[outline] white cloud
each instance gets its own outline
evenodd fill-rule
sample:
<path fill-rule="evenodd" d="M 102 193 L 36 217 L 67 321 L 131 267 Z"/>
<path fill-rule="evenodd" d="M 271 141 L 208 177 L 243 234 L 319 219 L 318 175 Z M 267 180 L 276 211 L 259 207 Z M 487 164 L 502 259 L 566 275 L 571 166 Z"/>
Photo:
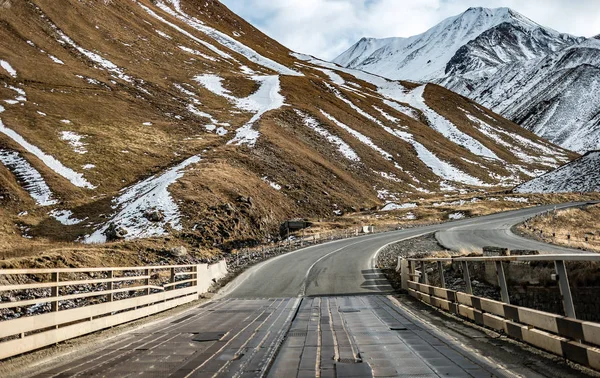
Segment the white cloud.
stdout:
<path fill-rule="evenodd" d="M 378 38 L 396 36 L 405 37 L 421 33 L 448 17 L 459 14 L 471 6 L 500 7 L 510 7 L 542 25 L 553 28 L 559 31 L 576 35 L 590 36 L 600 34 L 600 14 L 597 0 L 403 0 L 285 0 L 281 1 L 265 0 L 220 0 L 227 6 L 267 34 L 293 50 L 311 54 L 327 59 L 334 58 L 364 36 Z"/>

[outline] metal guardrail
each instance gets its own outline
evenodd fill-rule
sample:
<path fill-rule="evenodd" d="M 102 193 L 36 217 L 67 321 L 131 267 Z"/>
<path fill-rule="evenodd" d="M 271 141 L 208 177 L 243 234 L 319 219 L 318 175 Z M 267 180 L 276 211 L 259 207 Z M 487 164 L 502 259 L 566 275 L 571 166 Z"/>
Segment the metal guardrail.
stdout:
<path fill-rule="evenodd" d="M 544 255 L 437 258 L 399 258 L 397 270 L 401 272 L 402 287 L 412 296 L 431 305 L 473 321 L 478 324 L 503 332 L 512 337 L 576 362 L 600 370 L 600 323 L 577 320 L 565 262 L 572 261 L 586 261 L 595 262 L 600 261 L 600 254 L 573 254 L 571 255 Z M 559 286 L 566 316 L 549 313 L 511 304 L 505 272 L 504 265 L 513 262 L 531 262 L 534 261 L 554 262 L 555 276 Z M 482 263 L 494 264 L 502 301 L 474 296 L 469 269 L 469 263 Z M 443 264 L 448 262 L 460 264 L 466 286 L 465 292 L 446 289 Z M 437 265 L 440 283 L 439 287 L 430 285 L 429 275 L 434 270 L 427 268 L 428 263 Z"/>
<path fill-rule="evenodd" d="M 222 277 L 227 273 L 225 260 L 217 264 L 181 265 L 130 267 L 40 269 L 0 269 L 0 275 L 8 284 L 0 284 L 0 296 L 10 300 L 0 301 L 0 311 L 4 311 L 2 318 L 12 317 L 12 319 L 0 321 L 0 360 L 76 337 L 161 312 L 198 299 L 199 295 L 207 292 L 214 280 Z"/>

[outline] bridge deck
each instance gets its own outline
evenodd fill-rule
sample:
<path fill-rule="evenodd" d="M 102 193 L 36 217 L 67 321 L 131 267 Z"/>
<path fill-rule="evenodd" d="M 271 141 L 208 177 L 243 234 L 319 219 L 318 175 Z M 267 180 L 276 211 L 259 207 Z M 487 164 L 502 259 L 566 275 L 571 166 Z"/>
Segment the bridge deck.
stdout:
<path fill-rule="evenodd" d="M 440 336 L 393 304 L 389 297 L 378 295 L 365 296 L 259 299 L 226 299 L 217 301 L 120 337 L 92 353 L 39 373 L 37 377 L 97 376 L 124 377 L 200 377 L 209 376 L 232 377 L 256 377 L 267 371 L 269 377 L 439 377 L 501 376 L 503 372 L 488 364 L 479 356 Z"/>

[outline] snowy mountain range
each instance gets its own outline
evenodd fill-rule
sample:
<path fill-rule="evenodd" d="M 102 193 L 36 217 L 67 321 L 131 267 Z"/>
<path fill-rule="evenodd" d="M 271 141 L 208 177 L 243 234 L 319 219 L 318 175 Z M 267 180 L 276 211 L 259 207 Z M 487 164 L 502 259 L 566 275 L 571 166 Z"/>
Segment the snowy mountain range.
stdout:
<path fill-rule="evenodd" d="M 600 142 L 600 75 L 600 41 L 595 38 L 588 39 L 558 32 L 540 25 L 508 8 L 471 8 L 460 15 L 447 19 L 424 33 L 410 38 L 362 39 L 333 61 L 343 66 L 363 70 L 390 78 L 438 83 L 497 112 L 545 138 L 566 148 L 581 152 L 597 148 Z"/>
<path fill-rule="evenodd" d="M 296 217 L 331 217 L 363 208 L 381 207 L 389 202 L 501 187 L 506 189 L 559 166 L 579 156 L 544 140 L 512 122 L 441 86 L 395 81 L 292 52 L 255 29 L 216 0 L 62 1 L 31 0 L 14 2 L 0 13 L 0 179 L 0 248 L 12 249 L 27 243 L 84 241 L 89 243 L 175 236 L 193 248 L 214 248 L 238 240 L 263 240 L 279 230 L 279 221 Z"/>

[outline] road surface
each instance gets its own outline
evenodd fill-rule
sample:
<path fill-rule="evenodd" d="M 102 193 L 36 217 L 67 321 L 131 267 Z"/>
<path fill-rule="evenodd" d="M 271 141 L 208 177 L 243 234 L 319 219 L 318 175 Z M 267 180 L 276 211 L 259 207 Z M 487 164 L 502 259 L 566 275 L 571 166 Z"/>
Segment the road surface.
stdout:
<path fill-rule="evenodd" d="M 435 326 L 419 311 L 389 295 L 393 290 L 383 275 L 375 266 L 375 254 L 388 243 L 434 232 L 448 244 L 478 246 L 499 244 L 521 249 L 531 248 L 532 242 L 507 232 L 512 225 L 540 212 L 555 208 L 547 206 L 430 226 L 346 239 L 306 248 L 271 259 L 253 267 L 234 280 L 211 302 L 168 319 L 120 336 L 108 343 L 95 346 L 74 356 L 52 361 L 36 371 L 35 377 L 101 376 L 112 377 L 316 377 L 479 377 L 577 375 L 564 366 L 555 367 L 548 361 L 537 365 L 519 352 L 510 352 L 510 346 L 495 347 L 490 343 L 485 350 L 478 350 L 479 346 L 469 346 L 476 337 L 487 340 L 483 333 L 478 336 L 462 336 L 476 331 L 461 331 L 457 337 L 447 329 L 455 326 Z M 549 252 L 567 252 L 564 248 L 548 247 Z"/>

